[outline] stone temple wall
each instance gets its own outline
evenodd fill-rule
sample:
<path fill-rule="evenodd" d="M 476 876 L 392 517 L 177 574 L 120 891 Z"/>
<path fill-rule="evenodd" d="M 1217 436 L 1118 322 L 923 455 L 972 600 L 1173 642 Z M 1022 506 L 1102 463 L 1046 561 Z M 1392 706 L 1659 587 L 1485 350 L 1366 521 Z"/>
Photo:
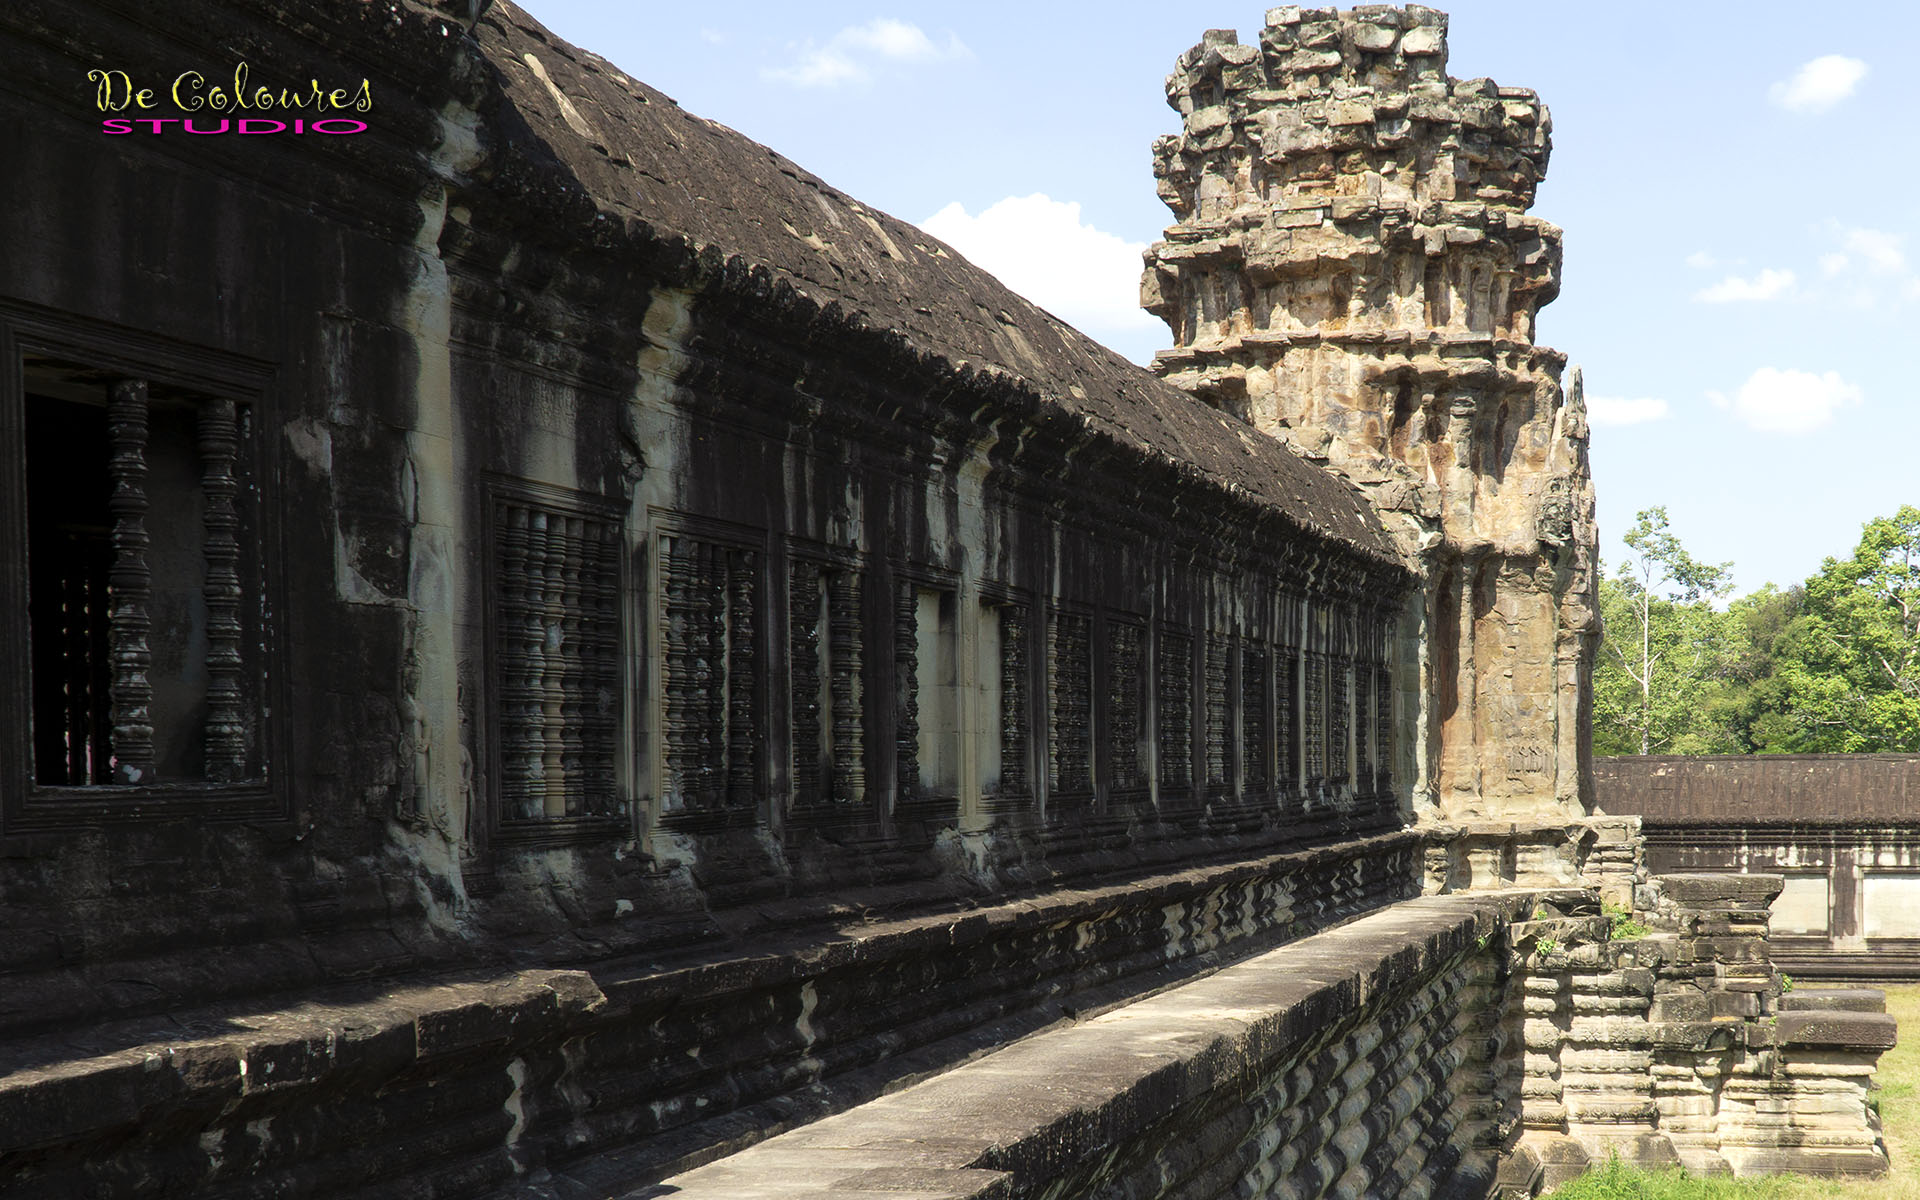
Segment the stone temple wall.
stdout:
<path fill-rule="evenodd" d="M 1155 175 L 1176 222 L 1149 253 L 1142 303 L 1167 321 L 1175 342 L 1154 361 L 1161 375 L 1362 486 L 1425 578 L 1424 602 L 1410 624 L 1425 666 L 1404 719 L 1422 754 L 1414 800 L 1428 823 L 1541 822 L 1584 817 L 1590 662 L 1597 631 L 1594 506 L 1579 378 L 1562 388 L 1563 355 L 1534 343 L 1535 315 L 1559 290 L 1560 230 L 1526 211 L 1549 160 L 1551 118 L 1533 91 L 1447 76 L 1446 15 L 1426 8 L 1275 9 L 1253 45 L 1216 30 L 1180 58 L 1166 90 L 1184 128 L 1155 144 Z"/>
<path fill-rule="evenodd" d="M 1193 220 L 1174 230 L 1153 278 L 1198 324 L 1166 364 L 1199 399 L 1068 330 L 939 243 L 555 37 L 508 0 L 474 19 L 465 1 L 183 0 L 163 38 L 141 0 L 38 0 L 0 8 L 0 239 L 0 786 L 0 1190 L 11 1196 L 619 1197 L 703 1188 L 731 1196 L 829 1193 L 1012 1196 L 1518 1194 L 1618 1143 L 1643 1160 L 1871 1170 L 1883 1162 L 1858 1087 L 1890 1029 L 1879 1013 L 1778 1017 L 1755 884 L 1650 885 L 1631 820 L 1588 817 L 1577 787 L 1589 513 L 1578 407 L 1528 328 L 1552 282 L 1553 234 L 1522 212 L 1545 118 L 1528 97 L 1443 81 L 1436 14 L 1276 12 L 1260 51 L 1214 36 L 1182 69 L 1188 141 L 1163 147 L 1163 179 Z M 257 78 L 365 79 L 377 103 L 355 137 L 114 135 L 80 82 L 102 65 L 159 81 L 243 45 Z M 1652 937 L 1616 938 L 1600 897 L 1640 907 Z"/>

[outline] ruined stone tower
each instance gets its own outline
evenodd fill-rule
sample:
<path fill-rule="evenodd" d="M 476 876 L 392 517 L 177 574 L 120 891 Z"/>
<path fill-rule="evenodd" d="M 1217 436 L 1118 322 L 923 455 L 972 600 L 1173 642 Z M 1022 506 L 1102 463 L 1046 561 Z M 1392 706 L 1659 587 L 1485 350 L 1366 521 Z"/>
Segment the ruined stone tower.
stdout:
<path fill-rule="evenodd" d="M 1590 663 L 1597 632 L 1594 509 L 1579 379 L 1562 391 L 1563 354 L 1533 343 L 1535 312 L 1557 294 L 1561 231 L 1527 212 L 1549 159 L 1551 119 L 1534 91 L 1448 77 L 1445 14 L 1424 8 L 1271 9 L 1256 46 L 1215 30 L 1182 56 L 1165 86 L 1184 128 L 1154 145 L 1159 192 L 1178 219 L 1149 253 L 1142 304 L 1169 324 L 1176 344 L 1154 361 L 1162 376 L 1349 477 L 1369 493 L 1425 583 L 1422 610 L 1408 615 L 1406 634 L 1427 641 L 1422 678 L 1404 683 L 1402 724 L 1416 750 L 1415 808 L 1428 823 L 1518 822 L 1542 826 L 1584 816 Z"/>

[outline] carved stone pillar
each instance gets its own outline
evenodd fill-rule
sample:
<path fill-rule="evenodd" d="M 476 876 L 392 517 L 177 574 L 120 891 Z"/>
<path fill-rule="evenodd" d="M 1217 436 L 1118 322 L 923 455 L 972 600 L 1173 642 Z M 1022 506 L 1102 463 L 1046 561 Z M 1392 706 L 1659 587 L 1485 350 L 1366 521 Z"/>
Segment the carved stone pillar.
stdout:
<path fill-rule="evenodd" d="M 147 478 L 148 386 L 144 380 L 121 380 L 111 387 L 108 411 L 113 561 L 110 577 L 112 612 L 110 627 L 112 673 L 110 689 L 114 783 L 141 784 L 154 781 L 150 630 L 151 575 L 147 558 L 149 543 L 146 521 L 148 509 Z"/>

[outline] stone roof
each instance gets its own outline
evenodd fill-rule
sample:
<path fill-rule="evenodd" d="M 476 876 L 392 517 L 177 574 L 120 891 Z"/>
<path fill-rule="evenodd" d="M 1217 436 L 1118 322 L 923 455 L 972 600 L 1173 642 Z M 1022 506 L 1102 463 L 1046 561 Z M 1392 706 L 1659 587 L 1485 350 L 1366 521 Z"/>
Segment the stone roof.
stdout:
<path fill-rule="evenodd" d="M 1188 469 L 1373 557 L 1400 561 L 1375 514 L 1356 488 L 1239 421 L 1176 389 L 1022 298 L 932 235 L 855 200 L 780 155 L 725 126 L 688 113 L 672 99 L 551 33 L 509 0 L 499 0 L 474 34 L 500 78 L 486 111 L 490 135 L 537 169 L 560 174 L 600 215 L 686 241 L 691 252 L 765 270 L 821 305 L 835 304 L 856 323 L 902 335 L 916 352 L 1023 382 L 1048 405 L 1072 415 L 1097 436 Z"/>

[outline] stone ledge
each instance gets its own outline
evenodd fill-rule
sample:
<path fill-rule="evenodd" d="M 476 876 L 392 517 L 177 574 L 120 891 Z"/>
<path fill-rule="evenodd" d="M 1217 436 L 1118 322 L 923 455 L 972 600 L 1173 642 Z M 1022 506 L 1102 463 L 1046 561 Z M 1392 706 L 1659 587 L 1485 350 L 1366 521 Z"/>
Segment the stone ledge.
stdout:
<path fill-rule="evenodd" d="M 156 1108 L 217 1111 L 240 1099 L 324 1082 L 376 1081 L 487 1045 L 530 1040 L 552 1033 L 603 1007 L 606 999 L 585 972 L 530 970 L 489 980 L 398 988 L 365 1003 L 304 1002 L 284 1010 L 228 1018 L 219 1032 L 21 1069 L 0 1077 L 0 1146 L 16 1151 L 139 1124 Z"/>
<path fill-rule="evenodd" d="M 1715 900 L 1749 904 L 1765 904 L 1784 887 L 1784 877 L 1777 874 L 1669 874 L 1656 876 L 1655 880 L 1664 895 L 1674 902 L 1698 906 Z"/>
<path fill-rule="evenodd" d="M 973 1200 L 1017 1194 L 1141 1136 L 1171 1112 L 1305 1048 L 1321 1032 L 1376 996 L 1409 983 L 1436 964 L 1471 949 L 1531 902 L 1529 891 L 1431 897 L 1408 901 L 1081 1023 L 1032 1037 L 936 1077 L 628 1195 L 631 1199 L 732 1200 L 812 1195 L 859 1195 L 873 1190 L 872 1170 L 911 1164 L 913 1189 L 888 1194 Z"/>
<path fill-rule="evenodd" d="M 1838 1012 L 1885 1013 L 1885 993 L 1876 988 L 1800 988 L 1782 995 L 1777 1003 L 1781 1012 Z"/>
<path fill-rule="evenodd" d="M 1894 1048 L 1897 1034 L 1897 1021 L 1889 1014 L 1852 1011 L 1801 1011 L 1780 1014 L 1775 1031 L 1779 1044 L 1785 1048 L 1816 1047 L 1879 1053 Z"/>
<path fill-rule="evenodd" d="M 65 1170 L 139 1130 L 140 1155 L 173 1154 L 174 1131 L 229 1131 L 295 1113 L 301 1147 L 273 1148 L 269 1170 L 311 1151 L 325 1112 L 344 1100 L 427 1086 L 436 1077 L 486 1078 L 521 1105 L 531 1131 L 517 1149 L 489 1151 L 504 1170 L 511 1156 L 565 1153 L 582 1122 L 593 1121 L 604 1144 L 622 1144 L 624 1111 L 570 1116 L 567 1086 L 583 1097 L 609 1081 L 563 1059 L 566 1039 L 601 1037 L 645 1057 L 645 1026 L 680 1005 L 710 1005 L 776 986 L 803 1009 L 802 981 L 932 959 L 1131 912 L 1159 932 L 1173 913 L 1189 921 L 1233 895 L 1263 903 L 1272 928 L 1190 929 L 1148 950 L 1123 939 L 1086 959 L 1043 964 L 1057 976 L 1045 1002 L 1021 1007 L 1017 1021 L 997 1001 L 960 998 L 943 1016 L 977 1010 L 979 1021 L 853 1031 L 794 1070 L 821 1074 L 807 1089 L 755 1093 L 755 1106 L 643 1136 L 678 1160 L 704 1161 L 724 1142 L 740 1144 L 888 1087 L 884 1074 L 918 1076 L 980 1050 L 974 1030 L 1002 1039 L 1030 1032 L 1036 1025 L 1123 1002 L 1119 993 L 1164 987 L 1356 913 L 1356 905 L 1408 894 L 1415 833 L 1397 832 L 1355 841 L 1106 879 L 1093 884 L 956 911 L 949 905 L 869 921 L 853 913 L 812 927 L 709 946 L 704 961 L 686 953 L 668 961 L 628 955 L 583 970 L 501 969 L 336 987 L 318 995 L 220 1006 L 0 1046 L 0 1176 L 23 1154 Z M 1403 855 L 1410 870 L 1389 888 L 1366 887 L 1358 863 Z M 639 1097 L 635 1103 L 704 1102 L 691 1092 Z M 892 1038 L 885 1069 L 862 1056 Z M 636 1178 L 658 1178 L 652 1161 Z M 409 1151 L 382 1150 L 399 1163 Z M 555 1093 L 556 1076 L 572 1080 Z"/>

